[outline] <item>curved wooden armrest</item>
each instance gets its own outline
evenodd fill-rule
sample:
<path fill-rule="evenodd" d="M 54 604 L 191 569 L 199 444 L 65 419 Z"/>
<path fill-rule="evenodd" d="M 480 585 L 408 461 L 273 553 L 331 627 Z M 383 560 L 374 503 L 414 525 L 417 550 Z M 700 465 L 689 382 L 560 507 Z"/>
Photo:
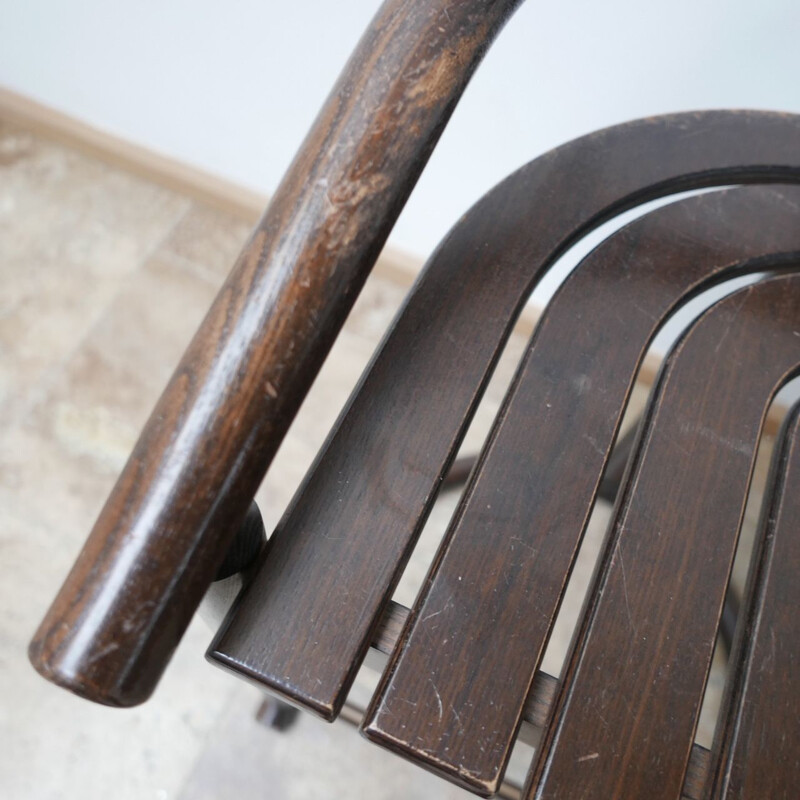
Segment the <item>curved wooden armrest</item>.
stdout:
<path fill-rule="evenodd" d="M 30 645 L 30 661 L 43 676 L 88 699 L 116 707 L 143 702 L 152 692 L 184 630 L 220 564 L 256 490 L 468 80 L 494 36 L 521 0 L 386 0 L 360 42 L 283 181 L 168 384 L 72 570 Z"/>

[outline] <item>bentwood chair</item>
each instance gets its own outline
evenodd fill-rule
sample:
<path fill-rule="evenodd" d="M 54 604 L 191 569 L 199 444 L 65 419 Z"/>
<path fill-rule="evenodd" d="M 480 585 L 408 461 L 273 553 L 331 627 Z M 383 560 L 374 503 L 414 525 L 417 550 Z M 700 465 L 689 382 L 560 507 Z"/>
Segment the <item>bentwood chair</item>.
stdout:
<path fill-rule="evenodd" d="M 341 713 L 357 670 L 371 646 L 390 658 L 361 725 L 368 738 L 481 795 L 497 793 L 517 735 L 538 743 L 523 795 L 533 798 L 793 797 L 800 778 L 800 633 L 798 623 L 798 413 L 793 409 L 779 439 L 730 660 L 730 677 L 711 752 L 693 742 L 756 454 L 769 403 L 800 366 L 800 188 L 800 117 L 762 112 L 703 112 L 642 120 L 584 137 L 532 161 L 486 195 L 451 231 L 425 267 L 282 521 L 259 556 L 252 497 L 461 91 L 514 2 L 388 2 L 379 12 L 158 403 L 81 554 L 31 645 L 31 660 L 44 676 L 93 701 L 127 707 L 148 698 L 195 609 L 214 579 L 248 565 L 247 582 L 209 649 L 209 659 L 331 721 Z M 690 197 L 652 211 L 611 235 L 572 272 L 544 311 L 413 609 L 393 605 L 391 596 L 519 311 L 541 276 L 572 243 L 623 210 L 672 193 L 719 186 L 737 187 Z M 747 273 L 756 281 L 720 300 L 689 325 L 666 359 L 631 448 L 607 536 L 565 666 L 558 677 L 541 672 L 541 660 L 642 359 L 656 332 L 678 307 L 707 288 Z M 232 542 L 256 544 L 228 558 Z"/>

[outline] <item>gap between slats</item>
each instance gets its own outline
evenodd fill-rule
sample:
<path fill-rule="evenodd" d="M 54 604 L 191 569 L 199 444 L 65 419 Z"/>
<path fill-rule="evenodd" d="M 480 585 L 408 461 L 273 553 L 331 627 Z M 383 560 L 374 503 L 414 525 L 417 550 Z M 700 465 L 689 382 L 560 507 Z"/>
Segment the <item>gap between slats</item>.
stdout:
<path fill-rule="evenodd" d="M 523 724 L 520 730 L 518 740 L 535 748 L 559 684 L 559 680 L 547 671 L 558 672 L 565 655 L 563 640 L 553 653 L 549 647 L 543 663 L 544 669 L 538 672 L 523 711 Z M 710 694 L 707 690 L 702 701 L 701 726 L 705 732 L 694 745 L 681 797 L 700 800 L 710 765 L 709 749 L 720 710 L 720 692 Z M 760 440 L 755 472 L 748 499 L 745 520 L 736 557 L 734 576 L 745 575 L 750 561 L 755 524 L 758 518 L 774 436 L 766 435 Z M 373 649 L 366 662 L 371 667 L 381 671 L 394 647 L 408 615 L 408 608 L 396 602 L 392 602 L 381 620 L 372 645 Z M 783 415 L 792 398 L 800 392 L 800 379 L 788 385 L 775 399 L 769 414 Z M 571 604 L 564 603 L 556 624 L 573 628 L 581 605 L 578 601 Z M 714 679 L 722 686 L 727 674 L 727 656 L 716 653 Z M 598 517 L 608 516 L 610 505 L 599 500 L 594 507 L 590 527 L 601 521 Z M 638 407 L 631 412 L 630 406 L 621 428 L 624 433 L 635 421 L 639 412 Z M 587 567 L 591 570 L 602 545 L 602 534 L 594 545 L 596 552 Z M 569 583 L 588 582 L 575 570 Z M 568 605 L 574 609 L 571 614 L 563 614 Z M 735 578 L 735 582 L 740 590 L 744 582 Z M 453 503 L 457 502 L 458 492 L 453 492 Z M 500 795 L 506 797 L 507 787 Z M 576 587 L 572 591 L 581 591 L 581 587 Z M 583 541 L 582 552 L 588 541 Z M 703 305 L 697 303 L 698 312 Z M 584 585 L 582 595 L 588 586 Z"/>

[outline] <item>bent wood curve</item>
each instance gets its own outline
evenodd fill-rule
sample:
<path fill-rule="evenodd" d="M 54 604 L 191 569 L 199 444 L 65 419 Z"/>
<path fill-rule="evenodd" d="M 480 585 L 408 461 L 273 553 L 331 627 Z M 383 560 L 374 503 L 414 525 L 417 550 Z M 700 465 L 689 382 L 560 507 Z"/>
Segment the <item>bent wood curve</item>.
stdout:
<path fill-rule="evenodd" d="M 336 717 L 371 639 L 371 634 L 403 568 L 518 313 L 537 280 L 572 242 L 618 212 L 650 199 L 686 189 L 743 182 L 797 182 L 800 178 L 800 118 L 791 115 L 725 111 L 671 115 L 622 125 L 579 139 L 531 162 L 488 193 L 456 225 L 431 258 L 273 537 L 270 555 L 229 616 L 209 651 L 209 659 L 330 719 Z M 398 384 L 398 364 L 410 365 Z"/>
<path fill-rule="evenodd" d="M 728 296 L 703 314 L 671 351 L 649 402 L 632 461 L 562 677 L 562 681 L 524 796 L 538 800 L 578 796 L 593 800 L 638 797 L 669 800 L 680 795 L 689 759 L 763 422 L 774 394 L 800 367 L 800 340 L 795 333 L 800 305 L 800 274 L 763 280 Z"/>
<path fill-rule="evenodd" d="M 636 374 L 656 332 L 678 305 L 711 285 L 745 271 L 756 271 L 798 262 L 800 188 L 767 189 L 752 187 L 701 195 L 654 210 L 610 236 L 578 265 L 545 308 L 414 607 L 398 647 L 365 715 L 364 731 L 368 738 L 417 761 L 476 792 L 490 794 L 498 789 L 522 716 L 524 702 L 542 658 Z"/>

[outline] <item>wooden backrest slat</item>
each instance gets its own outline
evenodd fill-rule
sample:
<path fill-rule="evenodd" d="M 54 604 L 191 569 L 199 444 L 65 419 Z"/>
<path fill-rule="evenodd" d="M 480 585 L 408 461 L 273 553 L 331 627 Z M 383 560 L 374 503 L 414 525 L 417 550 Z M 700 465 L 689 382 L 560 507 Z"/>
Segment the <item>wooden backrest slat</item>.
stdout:
<path fill-rule="evenodd" d="M 645 414 L 642 434 L 633 453 L 632 467 L 617 506 L 592 589 L 563 674 L 561 687 L 525 793 L 526 798 L 641 798 L 669 800 L 679 797 L 687 768 L 762 424 L 772 395 L 800 366 L 800 340 L 795 334 L 800 296 L 800 275 L 794 274 L 758 282 L 725 298 L 701 316 L 671 352 Z"/>
<path fill-rule="evenodd" d="M 616 127 L 571 143 L 532 162 L 487 195 L 462 219 L 433 257 L 272 540 L 270 554 L 208 651 L 211 660 L 280 692 L 329 719 L 337 714 L 433 501 L 442 475 L 457 449 L 515 317 L 534 284 L 566 246 L 614 213 L 670 191 L 735 182 L 796 181 L 800 178 L 799 118 L 759 112 L 709 112 L 663 117 Z"/>
<path fill-rule="evenodd" d="M 531 727 L 528 737 L 531 742 L 538 741 L 541 730 L 548 719 L 550 710 L 558 691 L 559 683 L 556 678 L 540 670 L 534 678 L 523 712 L 523 720 Z M 372 643 L 375 652 L 387 655 L 392 654 L 410 609 L 391 601 L 387 606 Z M 710 751 L 695 743 L 692 750 L 681 796 L 683 800 L 701 800 L 709 771 Z M 523 728 L 520 733 L 521 737 L 525 735 Z"/>
<path fill-rule="evenodd" d="M 765 496 L 759 533 L 754 551 L 738 640 L 730 662 L 728 686 L 713 750 L 715 773 L 708 795 L 715 800 L 756 800 L 796 796 L 800 779 L 800 573 L 800 407 L 798 403 L 788 417 L 774 457 L 771 478 Z"/>
<path fill-rule="evenodd" d="M 702 195 L 663 207 L 631 223 L 601 244 L 569 276 L 544 313 L 437 556 L 393 658 L 365 718 L 364 729 L 369 738 L 421 762 L 476 792 L 496 792 L 521 720 L 525 699 L 541 660 L 592 505 L 638 367 L 658 327 L 680 301 L 714 280 L 742 271 L 752 259 L 764 267 L 766 252 L 779 264 L 786 255 L 798 260 L 797 188 L 767 189 L 753 187 Z"/>

